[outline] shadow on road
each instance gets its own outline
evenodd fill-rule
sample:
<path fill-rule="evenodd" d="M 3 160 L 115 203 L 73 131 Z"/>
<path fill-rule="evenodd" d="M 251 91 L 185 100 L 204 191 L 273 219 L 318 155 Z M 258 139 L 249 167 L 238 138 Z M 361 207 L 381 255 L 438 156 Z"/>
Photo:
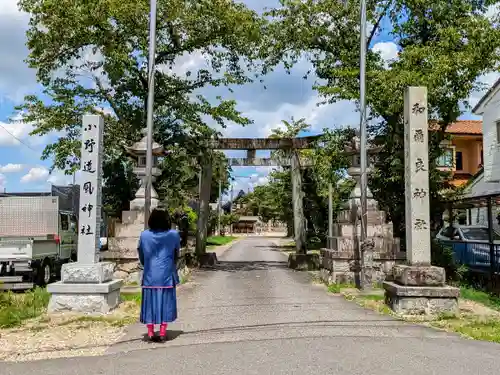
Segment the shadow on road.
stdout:
<path fill-rule="evenodd" d="M 228 272 L 249 271 L 259 270 L 282 269 L 286 269 L 287 265 L 286 261 L 220 261 L 214 266 L 206 266 L 202 268 L 203 270 L 214 271 L 224 271 Z"/>
<path fill-rule="evenodd" d="M 174 340 L 178 337 L 184 333 L 184 331 L 176 330 L 167 330 L 167 342 L 170 341 Z M 146 342 L 157 343 L 161 342 L 161 341 L 158 335 L 157 335 L 151 340 L 150 341 L 146 333 L 142 336 L 142 341 Z M 131 339 L 133 340 L 129 340 L 121 341 L 121 343 L 137 341 L 136 339 Z"/>

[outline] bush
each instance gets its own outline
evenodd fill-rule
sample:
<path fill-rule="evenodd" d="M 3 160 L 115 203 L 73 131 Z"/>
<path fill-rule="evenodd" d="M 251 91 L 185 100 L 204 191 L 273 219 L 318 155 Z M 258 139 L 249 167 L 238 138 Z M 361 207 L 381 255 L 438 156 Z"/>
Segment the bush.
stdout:
<path fill-rule="evenodd" d="M 431 264 L 435 266 L 441 267 L 445 269 L 447 281 L 460 282 L 464 279 L 464 277 L 467 272 L 467 267 L 458 264 L 454 261 L 452 248 L 448 246 L 444 246 L 437 241 L 431 240 Z"/>
<path fill-rule="evenodd" d="M 45 312 L 49 303 L 50 295 L 45 289 L 37 288 L 22 294 L 20 293 L 4 292 L 0 293 L 0 328 L 8 328 L 18 326 L 22 324 L 26 320 L 37 317 Z"/>

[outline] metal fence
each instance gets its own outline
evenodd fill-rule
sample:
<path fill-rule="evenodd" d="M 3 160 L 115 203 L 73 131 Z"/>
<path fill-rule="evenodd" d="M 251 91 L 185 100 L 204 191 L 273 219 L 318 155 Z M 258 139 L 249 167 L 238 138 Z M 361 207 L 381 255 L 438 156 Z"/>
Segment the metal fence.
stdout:
<path fill-rule="evenodd" d="M 500 245 L 496 244 L 490 244 L 486 242 L 468 242 L 466 243 L 453 243 L 452 248 L 454 261 L 458 264 L 466 266 L 471 276 L 475 276 L 479 275 L 487 280 L 488 282 L 497 285 L 500 278 Z"/>

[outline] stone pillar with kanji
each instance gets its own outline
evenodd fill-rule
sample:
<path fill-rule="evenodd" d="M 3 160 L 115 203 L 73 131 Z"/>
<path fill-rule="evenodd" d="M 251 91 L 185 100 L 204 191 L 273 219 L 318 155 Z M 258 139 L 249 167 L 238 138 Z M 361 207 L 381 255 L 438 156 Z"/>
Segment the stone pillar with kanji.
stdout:
<path fill-rule="evenodd" d="M 406 250 L 407 258 L 407 264 L 394 266 L 392 280 L 384 282 L 386 302 L 395 312 L 403 314 L 422 314 L 431 315 L 443 313 L 455 313 L 458 309 L 458 303 L 459 289 L 446 285 L 446 277 L 444 268 L 431 265 L 429 170 L 428 129 L 427 87 L 410 87 L 406 89 L 404 101 L 405 193 Z"/>
<path fill-rule="evenodd" d="M 71 311 L 86 313 L 107 313 L 118 305 L 120 301 L 120 290 L 123 280 L 113 279 L 114 264 L 106 262 L 100 262 L 99 243 L 101 222 L 103 133 L 104 123 L 102 116 L 90 115 L 83 116 L 81 153 L 80 188 L 78 223 L 78 239 L 77 262 L 64 264 L 61 271 L 61 281 L 49 285 L 48 290 L 51 296 L 48 308 L 49 312 Z"/>

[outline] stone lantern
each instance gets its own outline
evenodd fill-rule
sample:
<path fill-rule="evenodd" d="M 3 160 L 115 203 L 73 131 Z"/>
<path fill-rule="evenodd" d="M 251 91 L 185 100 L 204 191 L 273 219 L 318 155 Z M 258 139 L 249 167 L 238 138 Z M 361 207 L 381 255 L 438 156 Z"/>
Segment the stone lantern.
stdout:
<path fill-rule="evenodd" d="M 130 211 L 140 211 L 144 210 L 145 202 L 146 166 L 147 142 L 147 138 L 146 129 L 142 130 L 143 138 L 139 141 L 135 143 L 130 147 L 126 147 L 127 152 L 136 160 L 136 166 L 133 171 L 140 181 L 140 186 L 135 195 L 135 199 L 130 202 Z M 152 183 L 162 173 L 158 167 L 158 157 L 164 155 L 164 151 L 162 146 L 153 140 L 152 151 L 153 155 L 152 174 Z M 157 193 L 151 183 L 151 209 L 157 207 L 159 202 Z"/>
<path fill-rule="evenodd" d="M 345 251 L 350 252 L 354 251 L 356 242 L 355 237 L 359 237 L 361 233 L 360 221 L 361 209 L 361 190 L 360 181 L 361 177 L 360 156 L 360 140 L 358 132 L 344 151 L 350 156 L 351 160 L 350 166 L 347 171 L 348 175 L 355 181 L 356 185 L 352 191 L 349 199 L 342 204 L 342 209 L 337 215 L 337 220 L 333 227 L 333 237 L 328 239 L 328 247 L 337 251 Z M 378 209 L 378 205 L 369 188 L 367 186 L 367 237 L 391 237 L 391 241 L 385 246 L 392 248 L 392 225 L 386 223 L 386 217 L 385 212 Z M 368 158 L 366 172 L 369 175 L 373 167 L 374 158 L 381 148 L 368 144 L 367 149 Z"/>
<path fill-rule="evenodd" d="M 344 150 L 351 160 L 350 166 L 347 172 L 356 184 L 348 200 L 344 202 L 333 226 L 333 237 L 328 237 L 327 249 L 321 250 L 323 268 L 325 268 L 323 279 L 330 283 L 336 283 L 355 282 L 363 267 L 365 287 L 373 282 L 381 282 L 391 272 L 393 265 L 403 262 L 406 258 L 404 254 L 400 253 L 399 239 L 393 237 L 392 224 L 386 222 L 385 212 L 378 209 L 378 205 L 371 192 L 367 186 L 367 210 L 366 214 L 367 232 L 367 242 L 368 246 L 363 249 L 363 244 L 359 243 L 361 232 L 360 218 L 361 212 L 361 194 L 360 139 L 357 133 L 349 145 Z M 373 170 L 374 158 L 381 148 L 367 144 L 367 175 Z"/>
<path fill-rule="evenodd" d="M 353 178 L 356 183 L 350 197 L 351 199 L 344 203 L 343 209 L 354 211 L 361 205 L 361 186 L 360 182 L 361 178 L 360 144 L 359 130 L 358 130 L 352 140 L 350 145 L 345 148 L 346 153 L 350 154 L 351 162 L 350 166 L 347 171 L 348 175 Z M 373 167 L 374 158 L 381 148 L 375 147 L 369 143 L 367 146 L 367 164 L 366 173 L 369 177 Z M 377 203 L 373 198 L 372 193 L 367 185 L 367 210 L 372 211 L 377 210 Z"/>

